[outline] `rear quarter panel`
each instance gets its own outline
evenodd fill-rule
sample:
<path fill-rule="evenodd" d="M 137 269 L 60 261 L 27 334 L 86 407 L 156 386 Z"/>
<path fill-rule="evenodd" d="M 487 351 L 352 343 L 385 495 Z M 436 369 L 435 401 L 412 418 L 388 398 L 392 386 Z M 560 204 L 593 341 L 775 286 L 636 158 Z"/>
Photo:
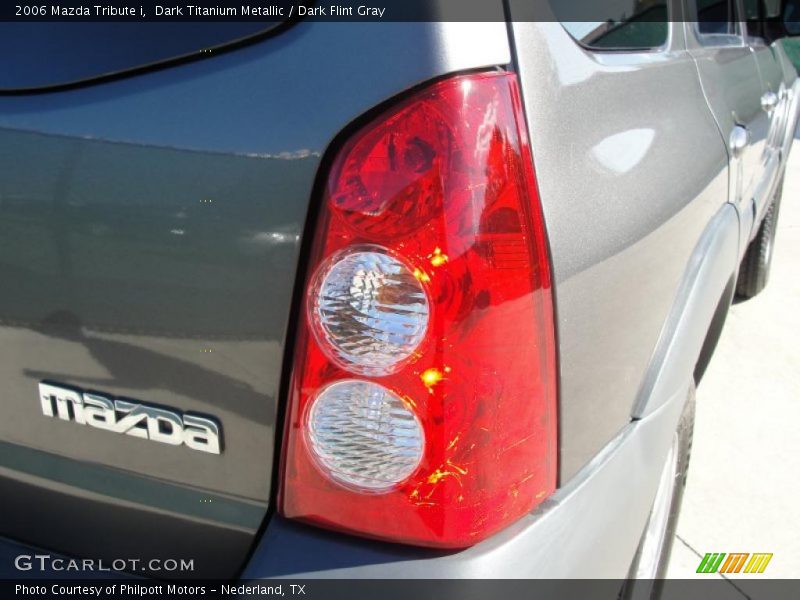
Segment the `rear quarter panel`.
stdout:
<path fill-rule="evenodd" d="M 557 22 L 530 22 L 524 3 L 512 1 L 513 30 L 538 179 L 551 248 L 557 315 L 560 369 L 560 481 L 568 480 L 629 422 L 655 357 L 655 351 L 693 251 L 705 227 L 727 199 L 727 152 L 706 104 L 693 61 L 685 51 L 680 24 L 672 24 L 668 47 L 654 52 L 591 52 L 578 45 Z"/>

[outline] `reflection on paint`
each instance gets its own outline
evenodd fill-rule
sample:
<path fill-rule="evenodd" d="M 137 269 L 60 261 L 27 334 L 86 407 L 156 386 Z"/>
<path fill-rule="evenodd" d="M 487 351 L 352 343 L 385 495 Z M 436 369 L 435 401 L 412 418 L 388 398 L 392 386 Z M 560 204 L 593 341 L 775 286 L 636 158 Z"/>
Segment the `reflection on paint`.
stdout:
<path fill-rule="evenodd" d="M 625 174 L 641 163 L 652 145 L 655 137 L 655 130 L 647 127 L 642 129 L 632 129 L 607 137 L 592 148 L 591 153 L 597 162 L 604 167 L 618 174 Z"/>

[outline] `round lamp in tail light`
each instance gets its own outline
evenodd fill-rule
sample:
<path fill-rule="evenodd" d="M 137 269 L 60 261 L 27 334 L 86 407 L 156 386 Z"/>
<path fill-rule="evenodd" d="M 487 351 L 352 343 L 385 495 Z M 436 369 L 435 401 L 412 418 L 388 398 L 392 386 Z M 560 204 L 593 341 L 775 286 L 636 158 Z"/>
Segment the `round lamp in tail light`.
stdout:
<path fill-rule="evenodd" d="M 296 336 L 286 420 L 279 506 L 283 516 L 368 537 L 432 547 L 461 548 L 475 544 L 530 512 L 556 488 L 556 376 L 554 330 L 548 249 L 516 75 L 497 71 L 455 76 L 433 84 L 396 103 L 349 137 L 333 160 L 313 238 L 308 275 Z"/>
<path fill-rule="evenodd" d="M 428 325 L 429 307 L 426 293 L 410 268 L 381 248 L 375 247 L 361 247 L 335 256 L 319 269 L 310 290 L 309 301 L 309 318 L 320 345 L 334 361 L 354 372 L 363 374 L 380 375 L 395 371 L 412 353 L 423 339 Z"/>
<path fill-rule="evenodd" d="M 406 480 L 416 469 L 422 457 L 424 436 L 421 424 L 411 408 L 393 392 L 376 383 L 345 379 L 323 389 L 311 404 L 307 422 L 309 449 L 324 474 L 333 480 L 357 490 L 372 492 L 381 492 L 389 490 Z"/>

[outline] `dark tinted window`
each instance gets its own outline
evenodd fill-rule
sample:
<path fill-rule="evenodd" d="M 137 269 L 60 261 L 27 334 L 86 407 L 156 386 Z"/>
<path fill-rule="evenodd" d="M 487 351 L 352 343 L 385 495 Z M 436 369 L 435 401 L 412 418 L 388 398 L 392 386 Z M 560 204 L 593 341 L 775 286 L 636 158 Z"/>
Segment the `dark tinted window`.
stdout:
<path fill-rule="evenodd" d="M 792 0 L 788 1 L 776 0 L 743 0 L 743 17 L 747 24 L 747 35 L 752 38 L 775 39 L 786 36 L 779 25 L 781 10 L 789 11 L 793 4 Z"/>
<path fill-rule="evenodd" d="M 783 19 L 787 32 L 792 36 L 800 35 L 800 2 L 797 0 L 789 0 L 785 5 L 784 10 Z"/>
<path fill-rule="evenodd" d="M 66 23 L 60 22 L 16 23 L 0 22 L 0 90 L 26 89 L 73 83 L 197 53 L 204 49 L 215 48 L 264 32 L 278 24 L 265 22 L 151 23 Z"/>
<path fill-rule="evenodd" d="M 762 0 L 743 0 L 744 12 L 744 16 L 746 21 L 747 20 L 763 18 L 763 10 L 764 6 Z"/>
<path fill-rule="evenodd" d="M 738 12 L 736 6 L 736 0 L 696 0 L 696 17 L 698 25 L 698 32 L 704 35 L 739 35 L 739 21 Z"/>
<path fill-rule="evenodd" d="M 659 48 L 667 42 L 668 32 L 668 12 L 665 0 L 552 0 L 551 5 L 553 11 L 568 32 L 584 46 L 604 50 L 635 50 Z"/>

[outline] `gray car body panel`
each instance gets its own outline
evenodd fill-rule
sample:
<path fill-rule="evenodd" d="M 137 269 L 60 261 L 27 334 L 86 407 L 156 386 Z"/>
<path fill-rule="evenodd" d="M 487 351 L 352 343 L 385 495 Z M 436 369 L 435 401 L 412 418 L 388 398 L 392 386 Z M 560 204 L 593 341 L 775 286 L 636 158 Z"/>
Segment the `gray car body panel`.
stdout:
<path fill-rule="evenodd" d="M 708 111 L 692 57 L 685 52 L 680 24 L 672 24 L 670 43 L 662 51 L 600 54 L 578 46 L 557 22 L 518 22 L 513 24 L 517 59 L 523 87 L 537 175 L 552 255 L 560 357 L 560 474 L 565 483 L 626 425 L 656 357 L 657 347 L 684 278 L 689 259 L 709 221 L 727 200 L 727 153 L 713 118 Z"/>
<path fill-rule="evenodd" d="M 770 45 L 757 38 L 741 36 L 727 36 L 721 39 L 700 35 L 695 23 L 685 22 L 683 26 L 688 51 L 696 61 L 699 76 L 709 107 L 724 140 L 728 142 L 734 128 L 738 126 L 747 128 L 748 146 L 742 156 L 730 156 L 729 183 L 729 200 L 737 209 L 740 215 L 742 243 L 739 250 L 741 258 L 747 249 L 749 241 L 757 234 L 758 225 L 765 215 L 776 188 L 781 180 L 796 127 L 797 117 L 797 74 L 779 40 Z M 768 92 L 776 93 L 780 101 L 774 115 L 769 115 L 761 106 L 762 96 Z M 741 23 L 742 32 L 746 30 L 746 23 Z"/>
<path fill-rule="evenodd" d="M 510 52 L 505 24 L 413 23 L 326 24 L 303 21 L 274 38 L 208 59 L 100 84 L 38 95 L 0 96 L 0 275 L 5 284 L 0 299 L 0 341 L 4 349 L 0 375 L 4 388 L 4 419 L 0 420 L 0 481 L 4 496 L 0 535 L 78 556 L 115 557 L 179 556 L 194 559 L 198 575 L 230 577 L 240 569 L 269 510 L 278 397 L 301 240 L 322 155 L 347 124 L 394 95 L 447 73 L 510 63 Z M 41 380 L 214 417 L 222 424 L 223 452 L 219 457 L 42 417 L 36 386 Z"/>
<path fill-rule="evenodd" d="M 667 47 L 650 52 L 598 53 L 580 47 L 550 15 L 536 15 L 524 0 L 508 1 L 512 24 L 299 24 L 274 39 L 208 60 L 91 87 L 31 97 L 0 97 L 0 148 L 51 148 L 37 164 L 46 177 L 21 200 L 40 207 L 32 215 L 69 290 L 59 312 L 28 302 L 30 293 L 5 298 L 0 333 L 5 346 L 25 349 L 0 366 L 0 377 L 8 383 L 15 419 L 0 426 L 0 474 L 26 524 L 3 522 L 0 534 L 72 554 L 133 555 L 153 549 L 141 531 L 156 527 L 178 543 L 160 549 L 196 558 L 205 575 L 230 575 L 242 563 L 263 519 L 263 531 L 242 577 L 624 577 L 644 527 L 705 334 L 752 229 L 745 229 L 741 205 L 731 194 L 727 140 L 711 99 L 714 85 L 698 76 L 699 61 L 681 23 L 672 23 Z M 344 129 L 384 102 L 424 82 L 461 70 L 510 66 L 519 73 L 552 258 L 559 358 L 560 488 L 534 512 L 472 549 L 447 553 L 374 542 L 292 523 L 270 513 L 277 409 L 290 311 L 305 223 L 313 220 L 313 188 L 324 155 Z M 34 384 L 59 377 L 68 384 L 214 415 L 221 420 L 227 449 L 221 458 L 180 453 L 165 461 L 165 450 L 40 418 Z M 74 188 L 103 198 L 109 211 L 95 214 L 98 224 L 134 238 L 136 223 L 112 221 L 121 207 L 137 207 L 137 198 L 156 195 L 165 206 L 148 207 L 141 227 L 159 232 L 139 246 L 144 253 L 157 242 L 167 260 L 181 257 L 190 273 L 184 288 L 172 289 L 174 273 L 162 278 L 154 257 L 133 260 L 115 238 L 93 247 L 93 229 L 65 236 L 55 228 L 74 207 Z M 210 177 L 218 199 L 239 209 L 225 222 L 192 208 L 199 231 L 218 232 L 186 250 L 172 246 L 181 205 L 205 199 L 203 177 Z M 111 282 L 137 277 L 145 283 L 144 310 L 98 276 L 87 285 L 79 277 L 97 267 L 76 261 L 71 239 L 83 236 L 86 256 L 104 255 L 118 270 L 98 272 Z M 47 283 L 51 273 L 28 273 L 23 254 L 2 264 L 24 284 Z M 76 534 L 107 529 L 96 547 L 69 545 Z M 22 187 L 37 179 L 30 166 L 7 176 Z M 16 229 L 17 239 L 33 258 L 38 246 Z M 224 250 L 231 254 L 220 269 L 208 256 Z M 154 184 L 137 176 L 167 165 Z M 65 506 L 72 519 L 65 524 L 56 506 Z M 233 310 L 217 297 L 237 299 Z M 159 380 L 146 378 L 156 364 Z M 788 89 L 792 73 L 783 69 Z"/>

